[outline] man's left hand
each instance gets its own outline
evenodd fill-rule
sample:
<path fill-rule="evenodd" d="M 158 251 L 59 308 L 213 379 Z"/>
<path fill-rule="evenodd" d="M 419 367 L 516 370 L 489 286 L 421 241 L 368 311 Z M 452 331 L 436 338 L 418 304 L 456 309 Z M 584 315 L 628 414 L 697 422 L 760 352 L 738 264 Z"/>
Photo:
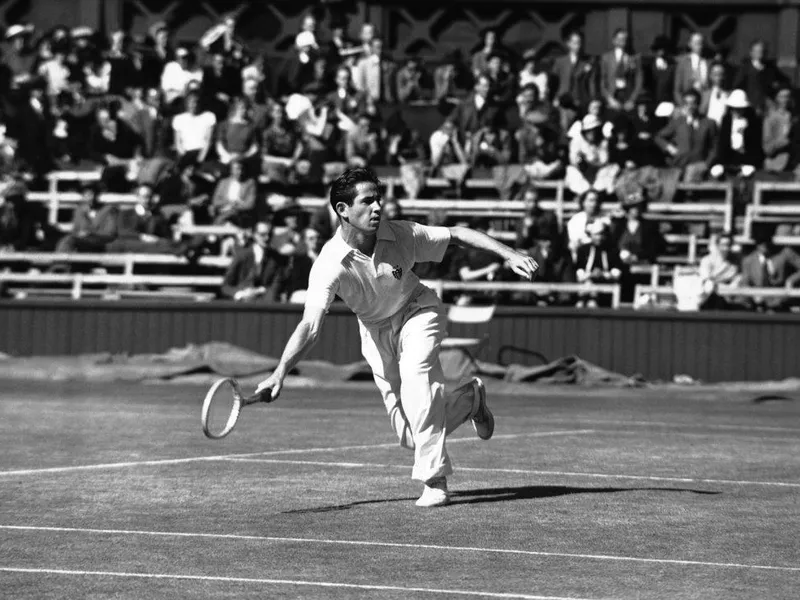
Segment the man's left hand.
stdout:
<path fill-rule="evenodd" d="M 535 274 L 539 267 L 538 263 L 532 257 L 516 252 L 514 252 L 512 256 L 507 261 L 508 267 L 520 276 L 528 280 L 533 280 Z"/>

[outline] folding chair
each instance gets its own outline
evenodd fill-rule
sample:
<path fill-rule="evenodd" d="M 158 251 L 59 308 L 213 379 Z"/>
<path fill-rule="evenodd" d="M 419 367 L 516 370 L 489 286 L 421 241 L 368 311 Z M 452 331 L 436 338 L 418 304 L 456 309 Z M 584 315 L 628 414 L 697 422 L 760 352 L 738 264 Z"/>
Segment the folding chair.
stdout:
<path fill-rule="evenodd" d="M 449 323 L 475 324 L 483 324 L 487 330 L 495 311 L 495 306 L 454 306 L 449 309 L 448 316 Z M 464 337 L 447 337 L 442 341 L 441 350 L 458 350 L 464 353 L 472 364 L 476 363 L 477 355 L 488 340 L 488 331 L 481 337 L 470 338 Z"/>

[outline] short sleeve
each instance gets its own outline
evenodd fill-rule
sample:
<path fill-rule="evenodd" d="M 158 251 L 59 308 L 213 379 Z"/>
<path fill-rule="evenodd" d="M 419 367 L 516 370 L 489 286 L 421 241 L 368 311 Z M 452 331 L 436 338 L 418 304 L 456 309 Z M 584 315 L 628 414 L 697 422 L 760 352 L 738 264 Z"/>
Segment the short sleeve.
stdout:
<path fill-rule="evenodd" d="M 324 261 L 318 259 L 312 266 L 310 271 L 308 287 L 306 295 L 305 312 L 317 310 L 327 311 L 335 298 L 339 288 L 338 277 L 339 269 L 334 269 Z"/>
<path fill-rule="evenodd" d="M 411 229 L 414 241 L 414 263 L 437 262 L 441 262 L 447 249 L 451 242 L 450 228 L 442 227 L 424 226 L 413 222 Z"/>

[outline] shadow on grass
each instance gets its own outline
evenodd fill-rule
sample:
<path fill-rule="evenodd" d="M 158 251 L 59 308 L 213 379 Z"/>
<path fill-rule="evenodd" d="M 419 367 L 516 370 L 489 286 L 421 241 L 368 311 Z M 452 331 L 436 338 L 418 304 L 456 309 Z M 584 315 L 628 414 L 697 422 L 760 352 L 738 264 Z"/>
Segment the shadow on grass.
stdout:
<path fill-rule="evenodd" d="M 793 398 L 788 396 L 776 394 L 767 394 L 755 398 L 751 401 L 755 404 L 761 404 L 769 402 L 790 402 L 794 400 Z"/>
<path fill-rule="evenodd" d="M 679 488 L 637 487 L 633 488 L 556 486 L 537 486 L 502 487 L 455 491 L 451 492 L 451 505 L 492 503 L 525 500 L 531 500 L 579 494 L 608 494 L 612 493 L 645 491 L 649 492 L 688 493 L 700 495 L 716 495 L 722 492 Z M 285 511 L 282 514 L 295 514 L 322 513 L 347 510 L 361 506 L 415 501 L 414 497 L 405 497 L 356 501 L 351 503 Z"/>

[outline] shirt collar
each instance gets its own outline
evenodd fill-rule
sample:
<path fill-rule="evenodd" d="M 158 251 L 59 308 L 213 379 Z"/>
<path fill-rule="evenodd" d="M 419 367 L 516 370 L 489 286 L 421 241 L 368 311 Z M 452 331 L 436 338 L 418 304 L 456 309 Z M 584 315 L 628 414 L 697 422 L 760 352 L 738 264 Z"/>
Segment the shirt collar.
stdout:
<path fill-rule="evenodd" d="M 339 227 L 329 243 L 333 245 L 333 258 L 339 264 L 355 250 L 344 240 L 341 227 Z M 377 237 L 377 241 L 396 241 L 396 235 L 392 227 L 388 221 L 382 221 L 378 228 Z"/>

